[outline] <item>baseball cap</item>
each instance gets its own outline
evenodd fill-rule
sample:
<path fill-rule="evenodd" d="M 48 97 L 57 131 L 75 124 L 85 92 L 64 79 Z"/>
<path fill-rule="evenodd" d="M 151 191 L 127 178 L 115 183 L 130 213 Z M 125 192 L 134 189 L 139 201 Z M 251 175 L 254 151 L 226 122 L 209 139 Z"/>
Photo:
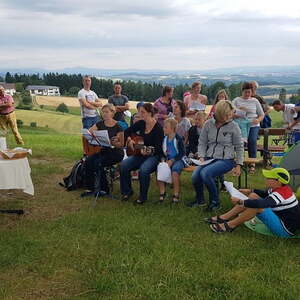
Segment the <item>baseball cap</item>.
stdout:
<path fill-rule="evenodd" d="M 273 179 L 277 180 L 282 183 L 284 184 L 288 184 L 290 180 L 290 175 L 288 171 L 286 169 L 282 168 L 273 168 L 275 169 L 267 170 L 262 170 L 263 176 L 268 179 Z"/>

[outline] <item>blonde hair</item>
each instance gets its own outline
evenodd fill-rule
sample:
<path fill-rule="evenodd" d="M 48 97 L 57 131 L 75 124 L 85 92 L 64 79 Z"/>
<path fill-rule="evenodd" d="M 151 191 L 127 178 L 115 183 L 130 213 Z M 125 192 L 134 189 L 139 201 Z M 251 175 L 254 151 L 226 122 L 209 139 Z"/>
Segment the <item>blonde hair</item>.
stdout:
<path fill-rule="evenodd" d="M 116 109 L 114 105 L 110 103 L 105 104 L 103 107 L 102 105 L 101 111 L 104 111 L 102 110 L 106 108 L 109 109 L 114 115 L 116 113 Z"/>
<path fill-rule="evenodd" d="M 178 123 L 175 119 L 171 118 L 169 118 L 165 120 L 164 123 L 165 124 L 169 124 L 171 128 L 172 128 L 175 132 L 178 124 Z"/>
<path fill-rule="evenodd" d="M 235 108 L 231 102 L 227 100 L 220 100 L 216 105 L 215 113 L 214 116 L 217 121 L 224 121 L 222 120 L 228 121 L 230 118 Z"/>
<path fill-rule="evenodd" d="M 203 111 L 200 111 L 196 113 L 194 117 L 194 119 L 198 118 L 204 120 L 208 119 L 207 118 L 207 114 Z"/>
<path fill-rule="evenodd" d="M 217 104 L 219 100 L 218 99 L 219 95 L 223 93 L 224 94 L 226 99 L 224 100 L 229 100 L 228 94 L 227 93 L 225 89 L 222 89 L 218 91 L 215 97 L 214 104 Z"/>

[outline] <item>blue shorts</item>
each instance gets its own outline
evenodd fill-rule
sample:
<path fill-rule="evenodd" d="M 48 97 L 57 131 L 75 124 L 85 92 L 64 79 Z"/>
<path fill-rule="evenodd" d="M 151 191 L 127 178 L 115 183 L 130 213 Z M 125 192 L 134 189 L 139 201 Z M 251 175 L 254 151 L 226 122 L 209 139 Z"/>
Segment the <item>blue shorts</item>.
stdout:
<path fill-rule="evenodd" d="M 182 160 L 178 160 L 176 161 L 175 161 L 171 167 L 171 171 L 172 173 L 176 173 L 180 174 L 182 170 L 185 166 L 184 162 Z"/>
<path fill-rule="evenodd" d="M 273 212 L 271 208 L 265 208 L 263 212 L 258 214 L 257 213 L 257 218 L 259 218 L 269 229 L 273 234 L 278 236 L 281 237 L 285 237 L 287 238 L 292 236 L 285 228 L 282 223 L 282 222 L 278 216 Z"/>

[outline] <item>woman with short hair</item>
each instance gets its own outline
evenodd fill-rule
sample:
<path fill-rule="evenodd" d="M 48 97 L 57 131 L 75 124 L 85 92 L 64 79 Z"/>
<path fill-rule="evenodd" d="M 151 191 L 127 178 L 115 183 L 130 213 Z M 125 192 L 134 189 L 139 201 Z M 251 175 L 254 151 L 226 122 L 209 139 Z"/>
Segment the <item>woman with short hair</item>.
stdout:
<path fill-rule="evenodd" d="M 236 97 L 232 102 L 236 109 L 245 112 L 245 116 L 250 122 L 249 131 L 248 136 L 247 143 L 249 158 L 256 158 L 257 152 L 257 143 L 258 135 L 260 127 L 260 123 L 264 118 L 265 114 L 261 105 L 257 99 L 252 97 L 252 84 L 248 82 L 244 82 L 242 86 L 242 93 L 241 97 Z M 255 164 L 250 164 L 249 167 L 250 167 L 249 171 L 252 175 L 255 171 Z M 235 113 L 235 118 L 243 118 L 243 115 Z"/>
<path fill-rule="evenodd" d="M 206 160 L 213 159 L 213 161 L 205 165 L 197 167 L 192 176 L 192 180 L 196 194 L 196 201 L 190 204 L 189 206 L 205 205 L 204 192 L 204 183 L 207 187 L 209 192 L 209 202 L 207 208 L 208 211 L 213 211 L 220 208 L 219 192 L 216 183 L 215 178 L 225 174 L 234 168 L 234 174 L 239 175 L 240 173 L 240 167 L 243 163 L 243 157 L 244 149 L 240 130 L 237 124 L 233 120 L 234 108 L 231 102 L 227 100 L 222 100 L 217 103 L 214 117 L 206 121 L 200 135 L 199 142 L 198 152 L 201 164 Z"/>
<path fill-rule="evenodd" d="M 190 127 L 191 129 L 191 124 L 190 120 L 186 117 L 186 109 L 185 105 L 182 101 L 178 100 L 177 99 L 176 104 L 174 107 L 174 117 L 175 119 L 178 123 L 177 127 L 176 132 L 183 140 L 184 144 L 187 145 L 188 143 L 188 134 Z"/>
<path fill-rule="evenodd" d="M 200 94 L 201 90 L 201 83 L 199 82 L 194 82 L 191 89 L 191 93 L 185 97 L 184 98 L 184 102 L 187 108 L 187 116 L 189 116 L 193 117 L 196 112 L 199 111 L 205 111 L 206 106 L 207 102 L 207 96 Z"/>

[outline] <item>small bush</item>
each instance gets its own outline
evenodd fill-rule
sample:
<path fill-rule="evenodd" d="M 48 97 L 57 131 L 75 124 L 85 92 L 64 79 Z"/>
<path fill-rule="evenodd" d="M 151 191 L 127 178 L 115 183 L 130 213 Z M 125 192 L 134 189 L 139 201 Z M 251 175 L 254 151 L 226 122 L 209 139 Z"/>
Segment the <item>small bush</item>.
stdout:
<path fill-rule="evenodd" d="M 30 125 L 30 127 L 32 127 L 36 128 L 37 127 L 37 123 L 35 122 L 31 122 Z"/>
<path fill-rule="evenodd" d="M 18 119 L 17 120 L 17 125 L 18 127 L 22 127 L 24 123 L 22 120 Z"/>
<path fill-rule="evenodd" d="M 58 111 L 64 113 L 68 113 L 69 111 L 69 110 L 66 104 L 64 103 L 62 103 L 58 105 L 56 109 L 56 111 Z"/>

